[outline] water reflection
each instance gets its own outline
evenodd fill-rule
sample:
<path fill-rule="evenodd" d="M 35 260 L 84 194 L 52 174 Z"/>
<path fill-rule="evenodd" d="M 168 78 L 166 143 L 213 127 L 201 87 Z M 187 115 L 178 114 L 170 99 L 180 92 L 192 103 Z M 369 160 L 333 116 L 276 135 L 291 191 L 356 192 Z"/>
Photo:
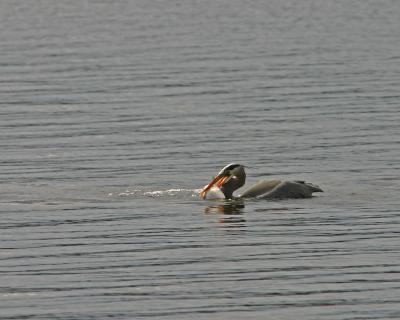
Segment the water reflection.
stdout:
<path fill-rule="evenodd" d="M 243 223 L 246 221 L 243 217 L 243 211 L 245 207 L 243 200 L 237 199 L 239 200 L 225 200 L 223 203 L 211 205 L 204 208 L 204 213 L 208 215 L 211 214 L 219 214 L 221 215 L 218 220 L 219 223 Z"/>

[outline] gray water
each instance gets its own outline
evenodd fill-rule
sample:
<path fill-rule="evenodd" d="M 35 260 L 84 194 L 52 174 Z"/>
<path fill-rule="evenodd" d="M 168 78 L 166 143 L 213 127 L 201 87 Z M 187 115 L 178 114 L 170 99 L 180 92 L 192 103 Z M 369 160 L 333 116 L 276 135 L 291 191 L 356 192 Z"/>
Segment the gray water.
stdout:
<path fill-rule="evenodd" d="M 400 319 L 400 201 L 399 190 L 400 128 L 400 6 L 398 1 L 294 1 L 0 1 L 0 319 Z M 231 161 L 247 165 L 248 185 L 263 178 L 304 179 L 320 185 L 326 192 L 308 200 L 225 202 L 199 200 L 198 191 L 222 167 Z"/>

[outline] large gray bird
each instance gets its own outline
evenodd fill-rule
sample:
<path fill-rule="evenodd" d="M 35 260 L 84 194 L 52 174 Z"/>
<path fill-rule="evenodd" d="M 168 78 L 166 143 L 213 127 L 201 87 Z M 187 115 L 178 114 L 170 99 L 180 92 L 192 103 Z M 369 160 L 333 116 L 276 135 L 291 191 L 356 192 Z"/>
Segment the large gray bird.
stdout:
<path fill-rule="evenodd" d="M 203 188 L 200 193 L 200 197 L 204 199 L 221 199 L 244 198 L 257 198 L 274 199 L 297 198 L 307 198 L 312 197 L 312 192 L 324 192 L 319 186 L 302 181 L 261 180 L 238 196 L 233 196 L 233 192 L 241 187 L 245 184 L 246 174 L 243 165 L 232 163 L 224 167 L 212 180 L 212 181 Z"/>

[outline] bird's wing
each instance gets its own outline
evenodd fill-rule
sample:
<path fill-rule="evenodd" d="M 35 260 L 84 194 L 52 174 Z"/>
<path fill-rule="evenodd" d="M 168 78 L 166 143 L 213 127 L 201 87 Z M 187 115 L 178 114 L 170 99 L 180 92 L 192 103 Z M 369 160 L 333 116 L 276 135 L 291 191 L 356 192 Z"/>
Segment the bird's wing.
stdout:
<path fill-rule="evenodd" d="M 261 196 L 269 192 L 278 186 L 282 182 L 279 180 L 261 180 L 242 193 L 240 196 L 242 198 L 249 198 Z"/>
<path fill-rule="evenodd" d="M 295 182 L 287 181 L 283 181 L 273 189 L 268 192 L 264 194 L 259 196 L 259 198 L 275 199 L 290 198 L 307 198 L 311 197 L 313 192 L 323 192 L 319 187 L 311 185 L 302 181 Z"/>

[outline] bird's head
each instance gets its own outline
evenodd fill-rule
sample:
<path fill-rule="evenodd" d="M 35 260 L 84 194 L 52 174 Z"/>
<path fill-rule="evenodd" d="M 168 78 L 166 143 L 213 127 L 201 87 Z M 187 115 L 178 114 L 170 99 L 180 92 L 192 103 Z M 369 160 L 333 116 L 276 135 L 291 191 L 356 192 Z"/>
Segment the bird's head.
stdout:
<path fill-rule="evenodd" d="M 246 174 L 243 165 L 232 163 L 226 166 L 220 170 L 218 174 L 213 178 L 209 184 L 208 184 L 201 190 L 200 195 L 201 198 L 205 199 L 207 198 L 207 194 L 212 188 L 216 188 L 220 190 L 224 195 L 226 199 L 231 199 L 233 196 L 233 192 L 241 187 L 245 184 Z"/>

